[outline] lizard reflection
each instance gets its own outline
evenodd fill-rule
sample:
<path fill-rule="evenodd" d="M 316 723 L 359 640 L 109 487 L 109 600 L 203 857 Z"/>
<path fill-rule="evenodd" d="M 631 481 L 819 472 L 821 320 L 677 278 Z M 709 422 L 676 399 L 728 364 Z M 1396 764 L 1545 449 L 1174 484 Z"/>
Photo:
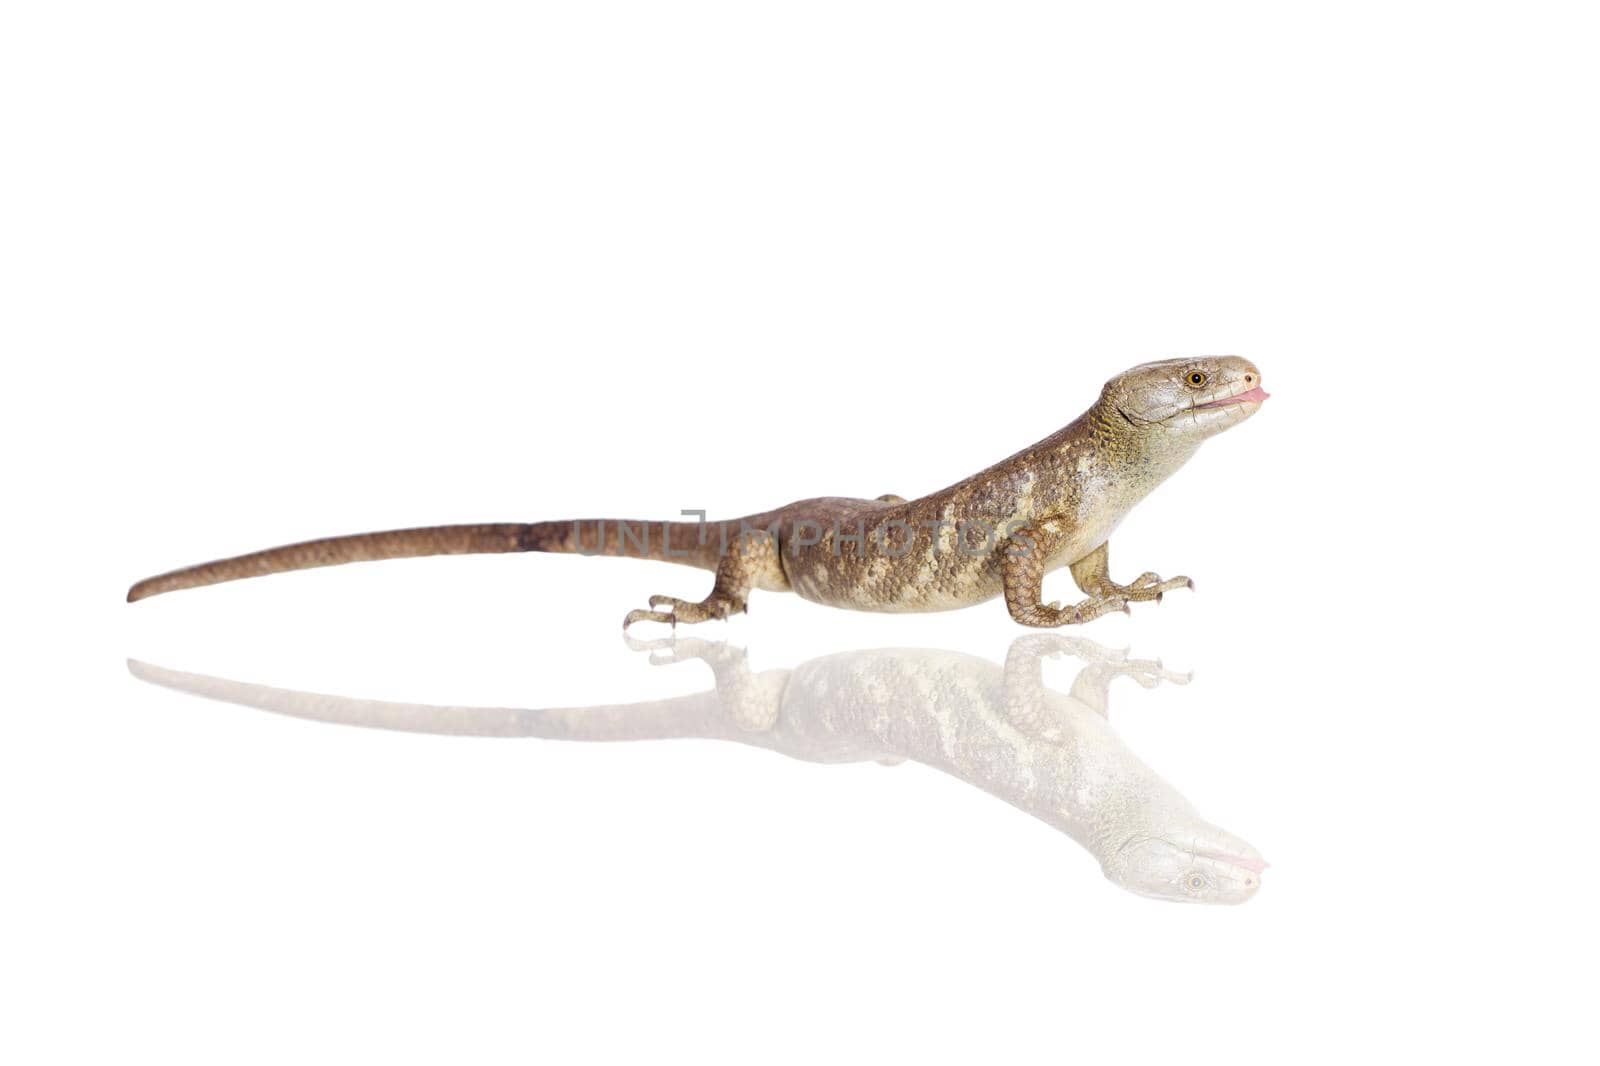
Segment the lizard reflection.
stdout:
<path fill-rule="evenodd" d="M 1189 902 L 1240 903 L 1255 895 L 1265 864 L 1253 846 L 1203 820 L 1182 795 L 1135 756 L 1111 729 L 1106 717 L 1109 686 L 1116 677 L 1129 677 L 1145 687 L 1189 681 L 1150 660 L 1134 660 L 1085 639 L 1036 633 L 1011 644 L 1004 666 L 965 653 L 930 649 L 882 649 L 845 652 L 810 660 L 793 669 L 752 672 L 742 649 L 696 639 L 633 643 L 658 664 L 698 659 L 712 667 L 715 688 L 694 695 L 630 704 L 540 709 L 435 706 L 342 698 L 182 673 L 131 661 L 128 668 L 142 680 L 211 698 L 326 722 L 426 733 L 598 741 L 692 738 L 726 739 L 774 750 L 798 759 L 825 763 L 914 760 L 956 776 L 1065 832 L 1094 855 L 1111 881 L 1141 895 Z M 1061 654 L 1084 661 L 1068 695 L 1044 686 L 1040 661 Z"/>

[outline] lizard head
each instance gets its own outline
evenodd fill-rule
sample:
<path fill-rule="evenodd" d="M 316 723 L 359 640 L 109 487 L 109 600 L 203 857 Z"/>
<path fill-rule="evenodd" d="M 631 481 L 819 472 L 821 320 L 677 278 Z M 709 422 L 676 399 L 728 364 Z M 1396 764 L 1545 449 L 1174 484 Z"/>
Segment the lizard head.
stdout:
<path fill-rule="evenodd" d="M 1133 368 L 1108 381 L 1102 393 L 1102 402 L 1114 409 L 1111 413 L 1137 428 L 1173 434 L 1173 443 L 1205 440 L 1253 416 L 1269 395 L 1261 388 L 1261 372 L 1249 361 L 1237 356 L 1214 356 L 1151 362 Z"/>
<path fill-rule="evenodd" d="M 1103 864 L 1106 876 L 1118 885 L 1142 895 L 1174 901 L 1219 904 L 1238 904 L 1250 899 L 1260 886 L 1262 872 L 1268 865 L 1251 844 L 1201 821 L 1176 827 L 1170 832 L 1136 834 L 1127 839 Z"/>

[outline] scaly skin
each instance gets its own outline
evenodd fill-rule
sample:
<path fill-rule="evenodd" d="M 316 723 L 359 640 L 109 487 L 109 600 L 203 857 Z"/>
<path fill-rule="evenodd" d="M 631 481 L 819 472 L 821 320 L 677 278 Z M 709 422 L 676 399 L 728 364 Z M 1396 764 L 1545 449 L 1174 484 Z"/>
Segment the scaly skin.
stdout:
<path fill-rule="evenodd" d="M 285 571 L 357 561 L 444 554 L 533 551 L 635 556 L 683 563 L 715 572 L 714 590 L 700 602 L 653 595 L 649 608 L 631 611 L 623 622 L 696 623 L 744 612 L 751 590 L 788 591 L 829 606 L 868 611 L 921 612 L 962 608 L 1003 595 L 1010 615 L 1025 626 L 1050 627 L 1082 623 L 1193 583 L 1186 577 L 1164 579 L 1148 571 L 1125 586 L 1110 579 L 1107 541 L 1129 510 L 1192 457 L 1204 440 L 1250 417 L 1267 397 L 1253 363 L 1227 356 L 1146 363 L 1111 379 L 1092 408 L 1057 433 L 953 486 L 911 501 L 887 494 L 874 500 L 829 497 L 799 501 L 776 510 L 711 524 L 610 519 L 433 527 L 328 538 L 195 566 L 141 581 L 128 591 L 129 602 L 174 590 Z M 1046 574 L 1065 565 L 1088 598 L 1070 607 L 1042 602 L 1041 585 Z"/>
<path fill-rule="evenodd" d="M 1250 844 L 1204 820 L 1180 793 L 1139 759 L 1118 737 L 1107 720 L 1110 683 L 1124 675 L 1147 687 L 1188 681 L 1150 660 L 1132 660 L 1091 642 L 1055 634 L 1028 634 L 1013 641 L 1003 666 L 968 654 L 935 649 L 878 649 L 843 652 L 808 661 L 791 670 L 750 671 L 743 650 L 693 639 L 636 643 L 654 651 L 652 663 L 704 660 L 713 671 L 716 686 L 708 692 L 634 704 L 542 709 L 437 706 L 354 699 L 217 679 L 130 662 L 130 670 L 143 680 L 210 698 L 321 721 L 414 732 L 597 741 L 711 737 L 766 748 L 794 758 L 823 763 L 916 761 L 952 775 L 1059 829 L 1092 853 L 1109 879 L 1134 893 L 1183 902 L 1241 903 L 1257 893 L 1266 863 Z M 1084 660 L 1069 696 L 1043 685 L 1040 659 L 1065 654 Z"/>

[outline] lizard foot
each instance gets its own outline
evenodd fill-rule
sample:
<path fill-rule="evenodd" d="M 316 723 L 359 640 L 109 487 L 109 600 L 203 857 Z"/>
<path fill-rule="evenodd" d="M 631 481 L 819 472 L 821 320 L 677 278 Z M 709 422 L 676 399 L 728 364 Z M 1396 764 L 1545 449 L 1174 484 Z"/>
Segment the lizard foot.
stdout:
<path fill-rule="evenodd" d="M 1152 600 L 1158 603 L 1163 599 L 1165 592 L 1181 588 L 1194 589 L 1194 583 L 1189 577 L 1179 576 L 1172 579 L 1164 579 L 1152 572 L 1145 572 L 1128 585 L 1120 585 L 1106 580 L 1097 590 L 1101 595 L 1135 602 Z"/>
<path fill-rule="evenodd" d="M 1117 596 L 1098 596 L 1064 608 L 1056 601 L 1012 612 L 1014 618 L 1021 624 L 1041 628 L 1052 628 L 1086 623 L 1109 613 L 1115 612 L 1132 613 L 1126 600 Z"/>
<path fill-rule="evenodd" d="M 674 626 L 681 624 L 691 624 L 711 620 L 723 620 L 748 609 L 743 599 L 722 592 L 714 592 L 703 601 L 695 602 L 658 594 L 649 598 L 650 609 L 637 609 L 630 612 L 625 618 L 623 625 L 624 629 L 639 621 L 661 622 Z"/>

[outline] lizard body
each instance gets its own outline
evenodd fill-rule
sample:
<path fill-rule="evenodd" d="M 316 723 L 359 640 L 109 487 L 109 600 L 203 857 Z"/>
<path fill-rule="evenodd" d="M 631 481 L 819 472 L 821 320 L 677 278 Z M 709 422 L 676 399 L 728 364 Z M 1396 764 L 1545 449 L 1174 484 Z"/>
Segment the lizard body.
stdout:
<path fill-rule="evenodd" d="M 623 622 L 695 623 L 744 612 L 750 590 L 793 591 L 805 599 L 839 608 L 887 612 L 927 612 L 964 607 L 1002 596 L 1015 621 L 1040 628 L 1082 623 L 1193 582 L 1146 573 L 1124 586 L 1109 577 L 1107 542 L 1128 511 L 1192 457 L 1204 440 L 1250 417 L 1267 397 L 1253 363 L 1228 356 L 1144 363 L 1108 381 L 1096 403 L 1062 430 L 963 481 L 912 501 L 888 494 L 873 500 L 822 496 L 773 510 L 717 523 L 587 519 L 570 521 L 429 527 L 316 540 L 190 567 L 141 581 L 128 590 L 129 602 L 160 593 L 290 570 L 378 559 L 448 554 L 533 551 L 646 557 L 695 566 L 715 573 L 714 590 L 699 602 L 657 595 Z M 1069 608 L 1040 602 L 1044 575 L 1066 565 L 1088 598 Z"/>

